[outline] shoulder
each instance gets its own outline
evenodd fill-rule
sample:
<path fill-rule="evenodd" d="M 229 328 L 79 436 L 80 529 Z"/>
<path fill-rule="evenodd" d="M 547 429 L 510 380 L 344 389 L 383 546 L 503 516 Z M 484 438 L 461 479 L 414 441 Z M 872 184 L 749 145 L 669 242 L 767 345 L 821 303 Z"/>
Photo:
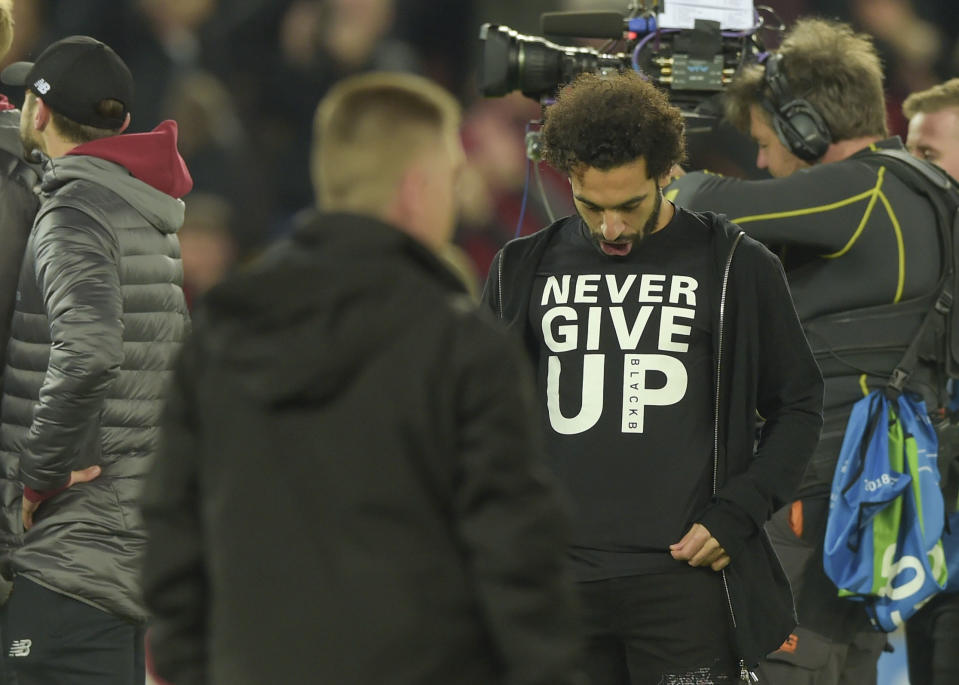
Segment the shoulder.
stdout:
<path fill-rule="evenodd" d="M 574 214 L 560 219 L 534 233 L 513 239 L 506 243 L 503 249 L 504 253 L 516 254 L 529 252 L 548 243 L 551 238 L 559 232 L 573 228 L 580 220 L 579 216 Z"/>
<path fill-rule="evenodd" d="M 707 230 L 711 231 L 715 241 L 716 257 L 724 260 L 731 254 L 737 267 L 736 271 L 741 274 L 744 270 L 754 277 L 764 273 L 769 274 L 782 271 L 781 263 L 778 257 L 762 243 L 749 235 L 737 224 L 732 221 L 725 215 L 706 211 L 696 212 L 681 210 L 692 221 L 703 226 Z"/>
<path fill-rule="evenodd" d="M 491 273 L 498 269 L 505 280 L 510 280 L 514 277 L 536 267 L 551 241 L 559 232 L 573 230 L 581 221 L 578 215 L 571 215 L 560 219 L 535 233 L 514 239 L 505 244 L 496 256 L 491 265 Z"/>
<path fill-rule="evenodd" d="M 88 247 L 94 248 L 99 254 L 118 256 L 119 239 L 106 217 L 94 206 L 86 207 L 57 203 L 42 205 L 36 217 L 32 239 L 39 259 L 44 252 L 50 255 L 56 254 L 66 256 L 65 249 L 76 253 Z M 61 244 L 62 248 L 48 249 Z"/>
<path fill-rule="evenodd" d="M 97 224 L 107 228 L 110 224 L 108 210 L 112 203 L 112 194 L 100 185 L 86 180 L 78 179 L 69 181 L 52 192 L 42 194 L 37 220 L 52 215 L 49 220 L 72 220 L 87 224 Z M 81 220 L 78 215 L 86 216 L 87 220 Z"/>

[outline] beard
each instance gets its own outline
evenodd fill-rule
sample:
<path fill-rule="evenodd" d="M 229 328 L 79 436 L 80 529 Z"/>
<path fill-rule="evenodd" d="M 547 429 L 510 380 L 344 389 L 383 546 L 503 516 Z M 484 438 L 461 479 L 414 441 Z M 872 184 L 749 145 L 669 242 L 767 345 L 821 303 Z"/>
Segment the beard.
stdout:
<path fill-rule="evenodd" d="M 31 162 L 37 162 L 41 159 L 39 153 L 44 152 L 41 139 L 37 132 L 33 127 L 33 121 L 38 104 L 35 98 L 28 96 L 25 101 L 20 120 L 19 135 L 24 152 L 24 158 Z"/>
<path fill-rule="evenodd" d="M 20 137 L 24 152 L 24 158 L 28 161 L 35 163 L 40 161 L 40 155 L 43 151 L 41 143 L 34 133 L 31 135 L 26 135 L 22 133 Z"/>
<path fill-rule="evenodd" d="M 630 248 L 627 253 L 631 252 L 632 248 L 638 247 L 646 237 L 655 231 L 660 218 L 662 208 L 663 198 L 662 189 L 657 187 L 655 203 L 651 212 L 640 231 L 639 231 L 625 239 L 616 240 L 614 244 L 629 244 Z M 610 254 L 603 250 L 601 243 L 608 242 L 603 239 L 601 231 L 595 231 L 588 229 L 590 232 L 590 237 L 596 249 L 605 256 L 615 256 Z M 584 220 L 583 222 L 584 226 L 588 226 Z"/>

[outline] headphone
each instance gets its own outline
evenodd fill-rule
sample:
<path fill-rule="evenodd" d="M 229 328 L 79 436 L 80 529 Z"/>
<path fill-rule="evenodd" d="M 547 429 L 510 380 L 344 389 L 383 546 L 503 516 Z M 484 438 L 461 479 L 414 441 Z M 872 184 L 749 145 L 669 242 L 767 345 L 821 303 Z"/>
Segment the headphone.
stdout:
<path fill-rule="evenodd" d="M 777 53 L 769 56 L 765 61 L 764 82 L 772 97 L 761 96 L 762 106 L 770 113 L 774 130 L 781 142 L 796 156 L 806 161 L 817 161 L 824 155 L 832 141 L 831 133 L 823 118 L 807 100 L 793 95 L 781 68 L 782 55 Z"/>

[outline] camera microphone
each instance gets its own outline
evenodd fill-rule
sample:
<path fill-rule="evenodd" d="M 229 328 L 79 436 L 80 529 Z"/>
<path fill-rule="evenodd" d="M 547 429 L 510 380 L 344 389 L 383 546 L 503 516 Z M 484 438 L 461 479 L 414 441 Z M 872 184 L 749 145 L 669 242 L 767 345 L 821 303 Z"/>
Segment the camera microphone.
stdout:
<path fill-rule="evenodd" d="M 623 39 L 626 27 L 626 22 L 624 17 L 621 13 L 613 11 L 573 11 L 571 12 L 550 12 L 541 14 L 541 32 L 548 35 L 569 37 L 611 39 Z"/>

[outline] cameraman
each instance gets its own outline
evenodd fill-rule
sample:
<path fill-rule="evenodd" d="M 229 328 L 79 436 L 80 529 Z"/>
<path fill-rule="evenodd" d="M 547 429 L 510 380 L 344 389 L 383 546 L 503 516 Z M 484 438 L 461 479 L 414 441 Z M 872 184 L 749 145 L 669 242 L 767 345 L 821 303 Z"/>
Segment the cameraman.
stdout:
<path fill-rule="evenodd" d="M 837 589 L 823 571 L 823 544 L 832 478 L 851 406 L 871 389 L 883 387 L 917 329 L 922 313 L 908 307 L 909 299 L 930 293 L 936 286 L 941 261 L 935 213 L 928 201 L 902 183 L 879 149 L 904 149 L 898 137 L 887 137 L 881 64 L 870 37 L 855 34 L 848 25 L 817 19 L 798 20 L 774 56 L 741 72 L 727 93 L 727 117 L 759 143 L 757 166 L 768 169 L 774 180 L 746 181 L 693 172 L 675 181 L 666 192 L 679 206 L 723 212 L 754 238 L 780 250 L 796 307 L 825 378 L 824 433 L 797 493 L 797 501 L 775 513 L 767 529 L 791 579 L 801 626 L 761 668 L 771 682 L 787 684 L 875 683 L 877 662 L 886 638 L 871 628 L 862 604 L 837 597 Z M 841 312 L 899 302 L 881 328 L 869 328 L 861 319 L 843 320 Z M 939 388 L 929 369 L 920 369 L 909 388 L 933 397 Z M 839 330 L 843 337 L 841 351 L 833 338 Z"/>

